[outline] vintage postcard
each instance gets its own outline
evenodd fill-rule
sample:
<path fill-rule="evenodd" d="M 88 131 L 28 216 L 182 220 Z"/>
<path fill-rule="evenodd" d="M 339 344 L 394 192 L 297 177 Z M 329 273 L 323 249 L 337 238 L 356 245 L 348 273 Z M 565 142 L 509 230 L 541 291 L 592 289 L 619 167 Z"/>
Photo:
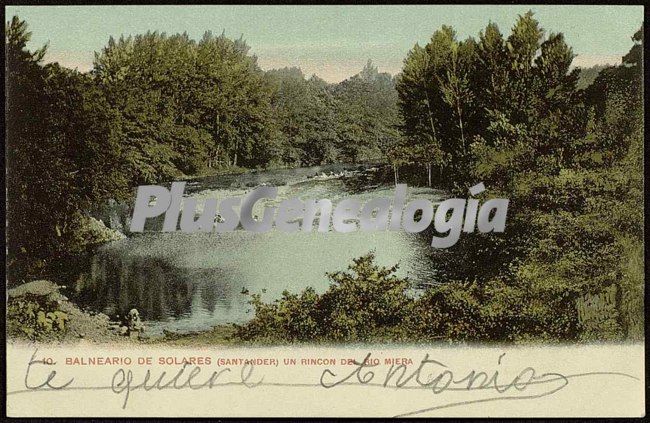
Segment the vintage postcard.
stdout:
<path fill-rule="evenodd" d="M 289 5 L 5 6 L 6 196 L 6 414 L 13 417 L 645 417 L 644 226 L 644 10 L 642 6 L 492 5 L 293 6 Z"/>

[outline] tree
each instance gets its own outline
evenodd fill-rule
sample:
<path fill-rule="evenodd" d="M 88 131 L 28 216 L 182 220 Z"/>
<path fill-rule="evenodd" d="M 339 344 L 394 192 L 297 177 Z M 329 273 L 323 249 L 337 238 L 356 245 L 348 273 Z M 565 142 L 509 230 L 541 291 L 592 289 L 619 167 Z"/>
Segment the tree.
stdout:
<path fill-rule="evenodd" d="M 111 39 L 101 53 L 96 55 L 93 74 L 101 88 L 107 95 L 110 105 L 120 112 L 125 123 L 125 135 L 129 141 L 129 155 L 134 181 L 149 183 L 171 178 L 180 174 L 197 173 L 203 168 L 221 165 L 237 166 L 241 164 L 251 166 L 263 165 L 269 161 L 272 148 L 269 144 L 271 125 L 270 88 L 256 62 L 256 58 L 248 54 L 249 49 L 243 39 L 233 40 L 207 32 L 199 42 L 190 39 L 187 34 L 166 35 L 154 31 L 132 37 L 122 37 L 118 40 Z"/>
<path fill-rule="evenodd" d="M 292 165 L 311 165 L 334 162 L 338 159 L 339 153 L 338 148 L 340 143 L 338 123 L 335 115 L 336 101 L 327 90 L 327 84 L 315 79 L 306 80 L 301 70 L 297 68 L 284 68 L 268 71 L 266 74 L 273 88 L 272 104 L 281 139 L 282 157 L 283 162 Z"/>
<path fill-rule="evenodd" d="M 444 26 L 433 34 L 429 43 L 423 48 L 417 45 L 409 52 L 396 86 L 399 96 L 399 104 L 403 122 L 402 130 L 409 140 L 419 146 L 416 150 L 426 147 L 431 150 L 419 155 L 427 164 L 427 177 L 431 178 L 431 164 L 433 157 L 439 166 L 452 166 L 454 173 L 463 172 L 464 167 L 462 163 L 466 159 L 470 140 L 477 129 L 474 114 L 476 95 L 474 91 L 474 71 L 477 59 L 475 42 L 471 39 L 461 42 L 457 42 L 455 30 L 448 26 Z M 441 159 L 445 154 L 455 159 L 447 162 Z"/>
<path fill-rule="evenodd" d="M 451 53 L 446 71 L 443 76 L 438 77 L 440 88 L 444 102 L 451 108 L 458 122 L 458 127 L 460 134 L 461 145 L 460 150 L 463 156 L 467 155 L 467 145 L 465 123 L 468 113 L 471 113 L 474 95 L 470 88 L 469 76 L 474 65 L 475 43 L 470 39 L 462 43 L 451 43 Z"/>
<path fill-rule="evenodd" d="M 88 77 L 55 64 L 42 66 L 45 48 L 31 52 L 25 47 L 30 35 L 24 22 L 15 16 L 6 26 L 7 78 L 7 210 L 8 278 L 11 285 L 27 278 L 51 275 L 55 269 L 72 269 L 69 259 L 86 248 L 80 234 L 86 217 L 85 210 L 110 196 L 117 197 L 128 184 L 123 176 L 119 144 L 121 140 L 119 123 L 107 108 L 103 94 L 96 90 Z"/>
<path fill-rule="evenodd" d="M 385 151 L 398 141 L 398 128 L 400 121 L 397 106 L 397 96 L 394 78 L 389 74 L 380 72 L 369 60 L 360 73 L 332 87 L 331 91 L 336 101 L 336 113 L 340 126 L 340 149 L 343 160 L 355 162 L 381 159 Z"/>
<path fill-rule="evenodd" d="M 412 163 L 414 155 L 412 147 L 403 143 L 400 143 L 395 145 L 388 151 L 387 156 L 389 162 L 393 168 L 395 185 L 399 184 L 399 168 L 404 165 Z"/>

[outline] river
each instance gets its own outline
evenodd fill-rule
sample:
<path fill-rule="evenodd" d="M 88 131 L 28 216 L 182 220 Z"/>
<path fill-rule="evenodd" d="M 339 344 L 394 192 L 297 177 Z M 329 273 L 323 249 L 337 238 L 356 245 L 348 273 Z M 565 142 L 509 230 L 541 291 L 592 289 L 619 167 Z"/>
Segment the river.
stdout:
<path fill-rule="evenodd" d="M 421 235 L 395 231 L 337 233 L 301 232 L 287 233 L 274 230 L 264 233 L 254 233 L 242 230 L 223 233 L 161 233 L 159 220 L 148 225 L 144 233 L 132 234 L 126 239 L 103 246 L 93 258 L 91 275 L 82 295 L 84 305 L 112 316 L 122 315 L 132 308 L 138 308 L 151 335 L 159 334 L 164 329 L 181 333 L 208 329 L 215 325 L 227 323 L 242 323 L 253 316 L 247 293 L 260 293 L 265 302 L 280 298 L 285 290 L 296 294 L 309 285 L 319 292 L 326 290 L 330 282 L 324 273 L 347 269 L 352 259 L 374 250 L 378 264 L 389 266 L 399 263 L 398 275 L 407 276 L 417 285 L 436 283 L 435 265 L 431 258 L 429 240 Z M 252 172 L 236 175 L 223 175 L 188 181 L 184 195 L 199 199 L 244 196 L 256 186 L 263 184 L 278 186 L 278 201 L 297 196 L 303 200 L 328 198 L 335 205 L 343 198 L 355 197 L 364 203 L 373 198 L 394 196 L 394 185 L 389 172 L 382 172 L 380 168 L 334 165 L 320 167 Z M 444 198 L 444 191 L 420 187 L 409 187 L 407 198 L 425 198 L 437 203 Z"/>

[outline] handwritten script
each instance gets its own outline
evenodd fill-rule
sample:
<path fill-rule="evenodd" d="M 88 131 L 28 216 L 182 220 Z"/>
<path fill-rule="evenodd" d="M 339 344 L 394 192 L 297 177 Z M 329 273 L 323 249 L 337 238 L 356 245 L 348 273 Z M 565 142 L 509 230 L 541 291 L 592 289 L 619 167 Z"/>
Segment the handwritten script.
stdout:
<path fill-rule="evenodd" d="M 37 348 L 26 365 L 24 380 L 24 389 L 8 392 L 7 396 L 37 391 L 50 390 L 55 391 L 106 390 L 119 397 L 123 409 L 127 408 L 132 395 L 164 390 L 207 390 L 218 387 L 241 386 L 251 389 L 266 386 L 293 388 L 334 389 L 341 386 L 356 385 L 362 387 L 405 390 L 409 389 L 428 390 L 434 397 L 431 406 L 401 412 L 395 417 L 407 417 L 442 409 L 495 401 L 531 400 L 556 394 L 568 386 L 572 379 L 584 378 L 584 383 L 594 384 L 597 377 L 619 377 L 639 381 L 637 377 L 620 372 L 593 371 L 584 373 L 566 374 L 539 370 L 530 366 L 506 373 L 502 367 L 507 353 L 500 354 L 492 371 L 472 369 L 457 370 L 427 354 L 413 365 L 397 364 L 382 367 L 377 360 L 372 360 L 372 353 L 367 353 L 364 359 L 342 369 L 324 368 L 316 381 L 304 383 L 276 382 L 268 380 L 250 362 L 238 367 L 222 367 L 217 372 L 197 365 L 184 364 L 173 371 L 162 371 L 146 367 L 128 368 L 118 368 L 106 385 L 92 386 L 76 386 L 74 377 L 66 376 L 52 369 L 43 379 L 42 367 L 37 377 L 33 375 L 34 368 L 41 366 L 53 366 L 56 362 L 39 358 Z M 445 401 L 444 394 L 451 392 L 466 392 L 461 401 Z"/>

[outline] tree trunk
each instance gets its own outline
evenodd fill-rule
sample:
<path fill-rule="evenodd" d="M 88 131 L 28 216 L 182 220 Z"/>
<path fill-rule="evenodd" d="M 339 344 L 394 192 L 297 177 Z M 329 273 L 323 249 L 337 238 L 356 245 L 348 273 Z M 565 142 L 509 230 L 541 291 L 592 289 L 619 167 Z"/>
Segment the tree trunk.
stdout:
<path fill-rule="evenodd" d="M 432 117 L 432 113 L 428 93 L 425 87 L 425 94 L 426 98 L 427 106 L 429 121 L 434 139 L 438 138 L 437 137 L 435 128 Z"/>
<path fill-rule="evenodd" d="M 215 166 L 216 168 L 219 163 L 220 165 L 220 160 L 219 158 L 221 154 L 221 147 L 222 146 L 218 145 L 213 157 L 214 168 Z"/>
<path fill-rule="evenodd" d="M 394 178 L 395 184 L 396 186 L 398 183 L 398 177 L 399 177 L 398 173 L 398 169 L 397 165 L 393 165 L 394 174 Z"/>
<path fill-rule="evenodd" d="M 240 140 L 236 141 L 234 150 L 233 163 L 232 162 L 233 167 L 235 167 L 237 166 L 238 152 L 239 141 Z"/>
<path fill-rule="evenodd" d="M 457 103 L 457 111 L 459 118 L 459 126 L 461 134 L 462 147 L 463 151 L 463 155 L 466 155 L 467 153 L 466 145 L 465 141 L 464 132 L 464 128 L 462 116 L 462 110 L 459 103 L 458 105 Z"/>
<path fill-rule="evenodd" d="M 427 168 L 428 182 L 428 186 L 431 187 L 432 187 L 432 165 L 431 163 L 427 163 Z"/>

